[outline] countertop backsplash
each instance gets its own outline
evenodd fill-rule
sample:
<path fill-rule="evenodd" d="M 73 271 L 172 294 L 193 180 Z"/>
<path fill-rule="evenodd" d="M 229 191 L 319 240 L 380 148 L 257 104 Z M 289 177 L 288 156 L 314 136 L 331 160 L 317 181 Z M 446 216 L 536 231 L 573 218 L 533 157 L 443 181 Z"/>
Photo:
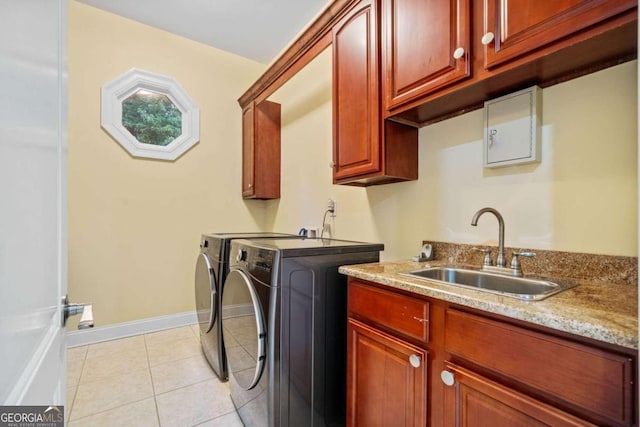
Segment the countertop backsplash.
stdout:
<path fill-rule="evenodd" d="M 534 249 L 505 247 L 505 258 L 508 266 L 511 260 L 511 253 L 515 251 L 535 252 L 535 256 L 531 258 L 521 258 L 521 265 L 525 276 L 532 275 L 547 277 L 561 277 L 582 280 L 587 280 L 594 283 L 601 283 L 634 286 L 638 285 L 638 257 L 603 255 Z M 487 247 L 486 245 L 474 245 L 431 241 L 425 240 L 422 244 L 431 244 L 434 251 L 434 260 L 445 261 L 452 264 L 465 264 L 481 266 L 484 254 L 472 248 Z M 498 246 L 489 246 L 493 261 L 497 258 Z"/>

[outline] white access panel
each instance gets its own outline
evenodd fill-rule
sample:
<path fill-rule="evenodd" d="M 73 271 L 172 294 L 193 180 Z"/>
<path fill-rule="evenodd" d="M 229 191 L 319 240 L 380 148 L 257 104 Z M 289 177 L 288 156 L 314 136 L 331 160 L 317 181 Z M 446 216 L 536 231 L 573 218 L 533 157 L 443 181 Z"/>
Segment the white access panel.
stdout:
<path fill-rule="evenodd" d="M 484 139 L 484 167 L 491 168 L 526 163 L 537 162 L 541 160 L 540 126 L 541 120 L 541 90 L 537 85 L 508 95 L 485 102 L 484 111 L 485 120 Z"/>

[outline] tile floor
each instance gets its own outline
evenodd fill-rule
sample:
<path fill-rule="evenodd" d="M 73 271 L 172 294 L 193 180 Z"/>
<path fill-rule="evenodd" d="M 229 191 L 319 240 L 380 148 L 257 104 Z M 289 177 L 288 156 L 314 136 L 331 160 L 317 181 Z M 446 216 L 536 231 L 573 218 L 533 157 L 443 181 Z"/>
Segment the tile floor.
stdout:
<path fill-rule="evenodd" d="M 209 366 L 200 348 L 198 326 L 194 325 L 74 348 L 68 350 L 68 380 L 66 416 L 70 427 L 105 426 L 126 426 L 227 427 L 243 426 L 230 400 L 228 385 L 219 381 Z"/>

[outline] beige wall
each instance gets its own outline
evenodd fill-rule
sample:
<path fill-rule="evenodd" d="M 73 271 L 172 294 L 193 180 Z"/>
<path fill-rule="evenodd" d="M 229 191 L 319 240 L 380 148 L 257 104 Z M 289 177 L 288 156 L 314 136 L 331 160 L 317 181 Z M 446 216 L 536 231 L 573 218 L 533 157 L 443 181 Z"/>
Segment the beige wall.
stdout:
<path fill-rule="evenodd" d="M 275 230 L 321 225 L 327 198 L 337 200 L 337 217 L 330 221 L 334 237 L 383 242 L 387 248 L 381 257 L 387 261 L 416 255 L 423 239 L 476 244 L 497 244 L 497 221 L 491 216 L 482 217 L 477 227 L 470 227 L 471 216 L 480 208 L 491 205 L 502 213 L 506 223 L 506 246 L 618 255 L 637 256 L 637 105 L 637 61 L 628 63 L 545 89 L 543 95 L 542 163 L 489 170 L 482 167 L 483 112 L 479 110 L 423 128 L 419 132 L 419 181 L 364 188 L 333 186 L 331 180 L 331 52 L 330 48 L 271 97 L 282 104 L 283 117 L 282 144 L 282 198 L 269 204 L 269 226 Z"/>
<path fill-rule="evenodd" d="M 264 70 L 264 65 L 122 18 L 70 0 L 69 7 L 69 269 L 69 294 L 73 301 L 93 301 L 97 326 L 194 310 L 194 271 L 200 235 L 208 231 L 260 230 L 265 228 L 265 208 L 262 202 L 244 202 L 241 198 L 241 113 L 236 100 Z M 200 142 L 174 162 L 133 158 L 100 127 L 100 87 L 132 67 L 136 67 L 175 77 L 200 107 Z"/>

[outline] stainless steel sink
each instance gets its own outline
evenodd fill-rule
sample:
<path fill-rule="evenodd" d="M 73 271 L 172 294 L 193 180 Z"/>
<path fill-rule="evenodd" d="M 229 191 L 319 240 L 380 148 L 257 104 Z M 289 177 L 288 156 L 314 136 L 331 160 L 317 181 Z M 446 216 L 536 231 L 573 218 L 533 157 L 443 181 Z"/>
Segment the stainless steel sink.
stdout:
<path fill-rule="evenodd" d="M 577 284 L 563 281 L 559 283 L 535 279 L 511 276 L 451 266 L 441 266 L 405 272 L 399 274 L 422 279 L 426 279 L 452 285 L 465 287 L 524 300 L 540 300 L 557 293 L 576 286 Z"/>

